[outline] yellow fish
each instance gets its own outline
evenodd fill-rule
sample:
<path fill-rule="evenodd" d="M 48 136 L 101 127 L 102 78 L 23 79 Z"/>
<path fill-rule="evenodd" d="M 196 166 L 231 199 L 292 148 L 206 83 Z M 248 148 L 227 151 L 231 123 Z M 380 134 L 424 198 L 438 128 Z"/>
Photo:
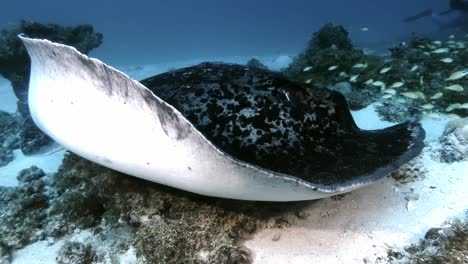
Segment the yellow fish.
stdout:
<path fill-rule="evenodd" d="M 356 81 L 359 76 L 359 74 L 355 75 L 354 75 L 350 77 L 350 82 L 356 82 Z"/>
<path fill-rule="evenodd" d="M 461 106 L 463 106 L 459 103 L 453 103 L 455 104 L 451 104 L 444 110 L 447 112 L 448 112 L 452 111 L 456 109 L 460 109 Z"/>
<path fill-rule="evenodd" d="M 434 99 L 438 99 L 442 97 L 443 95 L 443 93 L 442 92 L 438 92 L 436 93 L 432 96 L 429 98 Z"/>
<path fill-rule="evenodd" d="M 440 49 L 433 50 L 432 53 L 436 54 L 447 53 L 449 50 L 446 48 L 438 48 Z"/>
<path fill-rule="evenodd" d="M 414 65 L 410 70 L 410 72 L 412 72 L 418 69 L 420 67 L 418 65 Z"/>
<path fill-rule="evenodd" d="M 382 68 L 380 71 L 381 74 L 388 72 L 390 70 L 391 70 L 392 67 L 384 67 L 386 68 Z"/>
<path fill-rule="evenodd" d="M 461 92 L 465 89 L 460 85 L 458 84 L 453 84 L 455 85 L 451 85 L 443 88 L 448 90 L 452 91 Z"/>
<path fill-rule="evenodd" d="M 429 110 L 434 108 L 434 105 L 430 104 L 425 104 L 421 106 L 422 109 Z"/>
<path fill-rule="evenodd" d="M 386 84 L 384 82 L 380 81 L 375 81 L 371 84 L 375 86 L 385 87 Z"/>
<path fill-rule="evenodd" d="M 367 67 L 367 63 L 362 64 L 364 63 L 359 63 L 354 65 L 353 64 L 352 68 L 366 68 Z"/>
<path fill-rule="evenodd" d="M 404 85 L 404 82 L 397 82 L 393 83 L 390 87 L 391 88 L 398 88 Z"/>
<path fill-rule="evenodd" d="M 393 95 L 396 94 L 396 90 L 392 89 L 386 89 L 382 92 Z"/>
<path fill-rule="evenodd" d="M 462 71 L 458 71 L 453 73 L 447 78 L 445 80 L 449 81 L 453 80 L 457 80 L 462 78 L 466 76 L 467 74 L 468 76 L 468 70 L 460 70 Z"/>
<path fill-rule="evenodd" d="M 440 60 L 441 62 L 448 63 L 452 63 L 453 61 L 453 59 L 448 57 L 446 58 L 444 58 Z"/>

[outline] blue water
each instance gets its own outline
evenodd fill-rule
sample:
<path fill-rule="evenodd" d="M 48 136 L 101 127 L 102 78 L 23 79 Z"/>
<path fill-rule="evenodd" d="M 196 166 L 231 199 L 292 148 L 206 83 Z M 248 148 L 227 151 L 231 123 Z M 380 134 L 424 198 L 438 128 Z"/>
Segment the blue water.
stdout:
<path fill-rule="evenodd" d="M 155 63 L 178 60 L 187 60 L 206 57 L 241 56 L 256 56 L 280 54 L 295 54 L 303 50 L 312 33 L 316 31 L 326 22 L 334 22 L 344 25 L 349 31 L 354 42 L 363 46 L 389 42 L 404 38 L 412 32 L 426 33 L 436 31 L 438 27 L 428 18 L 409 24 L 401 23 L 402 18 L 416 13 L 430 6 L 439 12 L 448 8 L 448 1 L 438 0 L 396 0 L 392 1 L 372 0 L 333 0 L 323 1 L 301 0 L 284 1 L 270 0 L 238 0 L 234 1 L 208 0 L 173 0 L 169 1 L 119 0 L 108 1 L 86 0 L 77 1 L 49 0 L 35 1 L 29 0 L 10 1 L 0 9 L 0 28 L 5 27 L 22 19 L 35 20 L 44 23 L 55 23 L 63 25 L 73 25 L 85 23 L 93 24 L 96 30 L 104 34 L 104 44 L 91 54 L 111 64 L 130 64 Z M 368 27 L 370 31 L 362 32 L 361 27 Z"/>

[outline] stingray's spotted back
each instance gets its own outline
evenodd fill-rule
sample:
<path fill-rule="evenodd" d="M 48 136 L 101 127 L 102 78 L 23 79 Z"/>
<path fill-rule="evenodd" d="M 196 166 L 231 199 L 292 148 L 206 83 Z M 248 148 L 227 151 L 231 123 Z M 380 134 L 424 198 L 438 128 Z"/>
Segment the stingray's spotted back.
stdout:
<path fill-rule="evenodd" d="M 280 74 L 260 69 L 230 64 L 204 63 L 199 65 L 158 75 L 141 82 L 164 100 L 175 107 L 211 141 L 222 150 L 241 160 L 275 171 L 299 177 L 310 182 L 326 185 L 336 185 L 377 170 L 390 164 L 409 149 L 408 142 L 414 139 L 412 134 L 421 128 L 417 125 L 399 125 L 386 130 L 364 132 L 357 128 L 342 95 L 336 92 L 304 85 L 290 81 Z"/>

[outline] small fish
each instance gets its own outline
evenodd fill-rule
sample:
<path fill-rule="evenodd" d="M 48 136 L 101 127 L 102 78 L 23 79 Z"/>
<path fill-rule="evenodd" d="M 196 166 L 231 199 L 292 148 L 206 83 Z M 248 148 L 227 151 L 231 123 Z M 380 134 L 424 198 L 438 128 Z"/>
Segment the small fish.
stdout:
<path fill-rule="evenodd" d="M 386 94 L 384 95 L 380 98 L 386 99 L 390 98 L 394 95 L 390 94 Z"/>
<path fill-rule="evenodd" d="M 404 82 L 397 82 L 393 83 L 390 87 L 391 88 L 398 88 L 404 85 Z"/>
<path fill-rule="evenodd" d="M 395 102 L 400 103 L 404 103 L 407 101 L 405 99 L 401 98 L 397 98 L 395 101 Z"/>
<path fill-rule="evenodd" d="M 385 87 L 386 84 L 384 82 L 380 81 L 375 81 L 371 84 L 375 86 Z"/>
<path fill-rule="evenodd" d="M 390 70 L 391 70 L 392 67 L 384 67 L 386 68 L 382 68 L 380 71 L 381 74 L 388 72 Z"/>
<path fill-rule="evenodd" d="M 461 42 L 457 42 L 456 45 L 457 45 L 456 48 L 460 49 L 464 49 L 465 48 L 465 44 Z"/>
<path fill-rule="evenodd" d="M 461 104 L 460 109 L 468 109 L 468 103 L 463 103 L 465 104 Z"/>
<path fill-rule="evenodd" d="M 454 44 L 456 42 L 452 40 L 448 40 L 446 43 L 450 45 L 450 44 Z"/>
<path fill-rule="evenodd" d="M 422 45 L 418 45 L 417 47 L 421 49 L 425 49 L 426 47 Z"/>
<path fill-rule="evenodd" d="M 433 50 L 432 53 L 437 54 L 446 53 L 450 51 L 446 48 L 438 48 L 440 49 Z"/>
<path fill-rule="evenodd" d="M 416 71 L 419 67 L 418 65 L 414 65 L 410 70 L 410 72 Z"/>
<path fill-rule="evenodd" d="M 468 76 L 468 70 L 460 70 L 462 71 L 458 71 L 453 73 L 447 78 L 445 80 L 449 81 L 453 80 L 457 80 L 462 78 L 466 76 L 467 74 Z"/>
<path fill-rule="evenodd" d="M 454 35 L 450 35 L 449 37 L 450 39 L 454 39 L 456 37 Z"/>
<path fill-rule="evenodd" d="M 367 67 L 367 63 L 362 64 L 364 63 L 359 63 L 354 65 L 353 64 L 352 68 L 363 68 L 363 69 Z"/>
<path fill-rule="evenodd" d="M 367 27 L 364 27 L 360 29 L 361 31 L 366 32 L 369 30 Z"/>
<path fill-rule="evenodd" d="M 401 93 L 403 96 L 413 99 L 417 99 L 418 97 L 416 93 L 414 92 L 405 92 Z"/>
<path fill-rule="evenodd" d="M 356 82 L 356 81 L 359 76 L 359 74 L 355 75 L 354 75 L 350 77 L 349 81 L 352 82 Z"/>
<path fill-rule="evenodd" d="M 374 79 L 370 79 L 365 82 L 363 83 L 367 85 L 368 85 L 374 82 Z"/>
<path fill-rule="evenodd" d="M 433 100 L 441 98 L 443 95 L 443 93 L 442 92 L 439 92 L 435 93 L 432 97 L 431 95 L 430 99 L 435 99 Z"/>
<path fill-rule="evenodd" d="M 430 104 L 425 104 L 421 106 L 422 109 L 429 110 L 434 108 L 434 105 Z"/>
<path fill-rule="evenodd" d="M 308 66 L 304 68 L 303 71 L 304 72 L 310 71 L 312 68 L 312 66 Z"/>
<path fill-rule="evenodd" d="M 437 48 L 433 45 L 429 45 L 428 43 L 427 48 L 434 50 L 435 49 Z"/>
<path fill-rule="evenodd" d="M 342 77 L 346 77 L 349 75 L 347 73 L 342 71 L 342 72 L 339 73 L 339 76 Z"/>
<path fill-rule="evenodd" d="M 312 79 L 308 79 L 304 82 L 308 84 L 309 83 L 311 83 Z"/>
<path fill-rule="evenodd" d="M 376 102 L 372 104 L 375 106 L 383 106 L 383 104 L 379 102 Z"/>
<path fill-rule="evenodd" d="M 393 95 L 397 93 L 396 90 L 392 89 L 386 89 L 382 92 Z"/>
<path fill-rule="evenodd" d="M 446 116 L 453 119 L 457 119 L 461 118 L 459 115 L 452 113 L 448 114 Z"/>
<path fill-rule="evenodd" d="M 434 43 L 433 44 L 440 46 L 442 43 L 441 41 L 437 40 L 432 42 Z"/>
<path fill-rule="evenodd" d="M 423 52 L 424 55 L 429 56 L 431 54 L 428 52 Z"/>
<path fill-rule="evenodd" d="M 409 98 L 414 99 L 420 98 L 421 99 L 425 99 L 425 97 L 423 93 L 419 92 L 402 92 L 404 93 L 400 93 L 404 96 Z"/>
<path fill-rule="evenodd" d="M 461 105 L 460 103 L 453 103 L 455 104 L 451 104 L 444 110 L 447 112 L 448 112 L 452 111 L 456 109 L 460 109 Z"/>
<path fill-rule="evenodd" d="M 425 116 L 429 118 L 436 119 L 443 117 L 438 113 L 434 112 L 430 112 L 425 115 Z"/>
<path fill-rule="evenodd" d="M 340 66 L 336 65 L 332 65 L 334 66 L 330 66 L 328 69 L 328 71 L 332 71 L 338 68 Z"/>
<path fill-rule="evenodd" d="M 446 58 L 444 58 L 440 60 L 441 62 L 448 63 L 452 63 L 453 61 L 453 59 L 448 57 Z"/>
<path fill-rule="evenodd" d="M 444 87 L 444 89 L 452 91 L 461 92 L 465 89 L 460 85 L 458 84 L 454 84 L 449 86 Z"/>

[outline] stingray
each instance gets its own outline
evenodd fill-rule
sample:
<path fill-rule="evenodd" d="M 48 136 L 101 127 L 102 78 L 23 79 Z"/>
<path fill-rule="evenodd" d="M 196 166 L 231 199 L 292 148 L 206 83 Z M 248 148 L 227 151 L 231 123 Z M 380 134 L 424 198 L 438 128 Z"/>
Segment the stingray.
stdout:
<path fill-rule="evenodd" d="M 362 130 L 355 124 L 345 99 L 340 93 L 292 81 L 280 74 L 259 68 L 223 63 L 205 63 L 157 75 L 139 82 L 100 61 L 79 53 L 75 48 L 45 40 L 20 36 L 31 58 L 31 71 L 28 100 L 32 118 L 39 128 L 65 148 L 91 161 L 129 175 L 203 195 L 244 200 L 271 201 L 288 201 L 316 199 L 350 191 L 377 181 L 417 156 L 422 150 L 425 133 L 420 124 L 414 120 L 377 130 Z"/>

